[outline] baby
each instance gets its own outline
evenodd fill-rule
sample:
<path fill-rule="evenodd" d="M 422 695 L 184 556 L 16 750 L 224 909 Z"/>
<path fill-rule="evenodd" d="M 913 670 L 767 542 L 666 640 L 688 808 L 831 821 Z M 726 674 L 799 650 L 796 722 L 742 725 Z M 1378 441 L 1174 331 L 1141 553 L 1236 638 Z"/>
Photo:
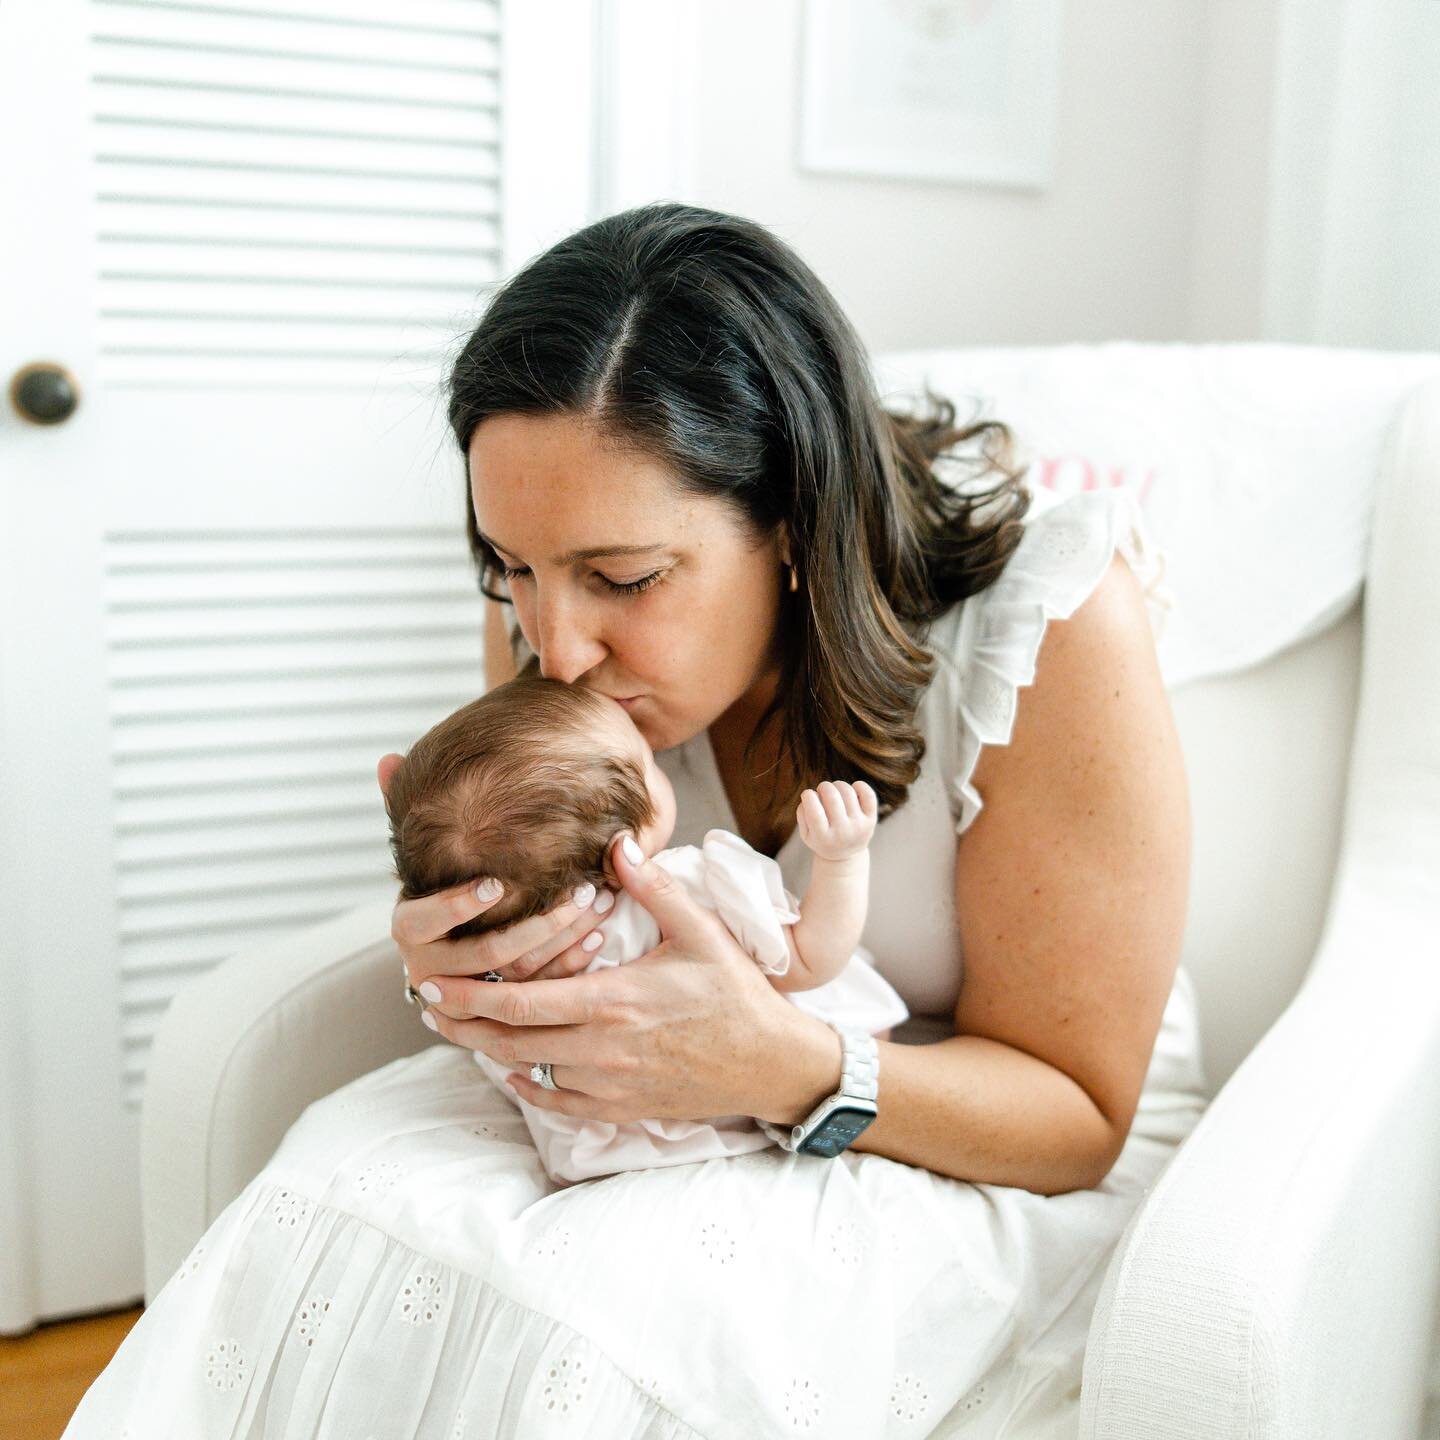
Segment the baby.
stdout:
<path fill-rule="evenodd" d="M 403 899 L 429 894 L 486 874 L 502 880 L 506 893 L 489 911 L 450 930 L 449 938 L 481 933 L 551 910 L 585 882 L 609 886 L 617 896 L 589 971 L 634 960 L 662 942 L 657 923 L 619 884 L 610 867 L 608 843 L 621 829 L 721 919 L 778 990 L 799 1007 L 832 1022 L 860 1027 L 884 1039 L 909 1013 L 902 999 L 858 951 L 868 900 L 868 846 L 878 819 L 872 787 L 837 782 L 825 801 L 817 790 L 806 790 L 797 811 L 798 833 L 815 858 L 803 906 L 784 886 L 779 865 L 727 830 L 711 829 L 700 846 L 666 848 L 676 821 L 674 790 L 623 705 L 591 690 L 524 674 L 456 711 L 417 740 L 393 775 L 386 799 L 395 869 Z M 557 1183 L 762 1149 L 772 1143 L 749 1116 L 720 1117 L 705 1122 L 657 1119 L 619 1124 L 564 1115 L 534 1106 L 503 1083 L 508 1069 L 477 1050 L 473 1059 L 522 1111 L 548 1175 Z"/>

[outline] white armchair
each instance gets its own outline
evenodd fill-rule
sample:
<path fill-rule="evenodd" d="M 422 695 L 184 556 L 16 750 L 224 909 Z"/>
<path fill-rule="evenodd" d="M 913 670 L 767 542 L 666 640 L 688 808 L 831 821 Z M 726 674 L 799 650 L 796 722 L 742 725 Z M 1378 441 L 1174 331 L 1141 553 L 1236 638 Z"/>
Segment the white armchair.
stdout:
<path fill-rule="evenodd" d="M 1111 1259 L 1092 1320 L 1080 1395 L 1047 1435 L 1129 1440 L 1358 1440 L 1411 1440 L 1420 1433 L 1440 1275 L 1440 571 L 1440 379 L 1428 379 L 1397 400 L 1374 495 L 1363 596 L 1323 628 L 1253 664 L 1171 688 L 1190 779 L 1195 824 L 1192 890 L 1183 961 L 1196 982 L 1213 1102 L 1143 1201 Z M 217 1214 L 260 1169 L 303 1108 L 353 1078 L 435 1041 L 404 1002 L 386 900 L 231 959 L 178 994 L 156 1037 L 141 1122 L 147 1296 L 152 1299 Z"/>

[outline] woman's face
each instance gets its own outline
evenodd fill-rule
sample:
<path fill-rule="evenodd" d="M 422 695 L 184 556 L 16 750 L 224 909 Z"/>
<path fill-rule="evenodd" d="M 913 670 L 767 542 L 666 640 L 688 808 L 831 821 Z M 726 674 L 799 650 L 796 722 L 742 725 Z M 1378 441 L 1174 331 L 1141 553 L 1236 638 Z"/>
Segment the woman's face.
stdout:
<path fill-rule="evenodd" d="M 539 660 L 541 674 L 619 699 L 653 750 L 664 751 L 693 737 L 742 700 L 744 714 L 769 702 L 778 674 L 776 637 L 783 573 L 778 533 L 756 547 L 743 530 L 739 516 L 723 501 L 683 493 L 667 469 L 652 459 L 613 448 L 588 422 L 571 416 L 506 414 L 488 418 L 475 430 L 469 450 L 471 493 L 477 527 L 504 564 L 521 631 Z"/>

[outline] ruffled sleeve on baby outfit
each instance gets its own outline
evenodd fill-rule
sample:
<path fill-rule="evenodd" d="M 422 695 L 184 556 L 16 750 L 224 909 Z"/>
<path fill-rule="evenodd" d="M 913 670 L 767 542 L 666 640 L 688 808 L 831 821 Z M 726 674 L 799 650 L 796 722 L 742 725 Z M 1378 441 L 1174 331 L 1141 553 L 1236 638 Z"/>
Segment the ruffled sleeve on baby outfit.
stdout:
<path fill-rule="evenodd" d="M 1022 537 L 997 581 L 962 603 L 957 635 L 948 656 L 959 719 L 959 756 L 954 785 L 961 813 L 955 829 L 963 834 L 985 803 L 971 780 L 983 744 L 1009 744 L 1015 722 L 1018 689 L 1033 683 L 1039 649 L 1049 620 L 1069 618 L 1102 581 L 1117 548 L 1135 573 L 1144 592 L 1153 634 L 1158 642 L 1176 598 L 1162 582 L 1166 555 L 1155 544 L 1134 493 L 1122 488 L 1079 492 L 1064 499 L 1045 489 L 1034 490 Z"/>
<path fill-rule="evenodd" d="M 795 924 L 800 918 L 799 900 L 785 888 L 778 862 L 762 854 L 732 832 L 719 828 L 708 830 L 702 842 L 705 887 L 721 920 L 766 974 L 783 976 L 789 969 L 790 951 L 782 927 Z"/>

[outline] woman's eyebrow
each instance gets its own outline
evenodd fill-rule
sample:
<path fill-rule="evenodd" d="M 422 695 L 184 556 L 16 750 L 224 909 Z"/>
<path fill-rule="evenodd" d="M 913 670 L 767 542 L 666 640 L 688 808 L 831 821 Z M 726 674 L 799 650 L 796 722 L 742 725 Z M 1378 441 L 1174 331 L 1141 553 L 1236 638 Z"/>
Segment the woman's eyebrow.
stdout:
<path fill-rule="evenodd" d="M 667 548 L 659 542 L 646 545 L 604 545 L 573 550 L 558 557 L 556 563 L 563 565 L 572 563 L 578 560 L 594 558 L 602 556 L 636 555 L 649 553 Z M 499 541 L 480 532 L 476 529 L 479 538 L 494 549 L 518 555 L 517 551 Z"/>

